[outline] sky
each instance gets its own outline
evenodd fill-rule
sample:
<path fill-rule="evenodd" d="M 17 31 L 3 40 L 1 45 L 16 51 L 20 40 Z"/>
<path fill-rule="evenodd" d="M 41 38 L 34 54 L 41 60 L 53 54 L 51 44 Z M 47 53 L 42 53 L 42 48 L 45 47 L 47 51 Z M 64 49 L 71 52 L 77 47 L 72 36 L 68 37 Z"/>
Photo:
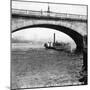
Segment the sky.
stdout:
<path fill-rule="evenodd" d="M 17 39 L 24 40 L 36 41 L 40 41 L 47 40 L 45 41 L 49 40 L 47 41 L 53 41 L 53 35 L 55 32 L 56 36 L 56 40 L 60 41 L 67 42 L 67 40 L 68 38 L 68 41 L 72 41 L 72 39 L 67 35 L 59 31 L 53 29 L 43 28 L 30 28 L 26 29 L 23 30 L 19 31 L 18 31 L 12 34 L 12 37 Z M 65 39 L 66 37 L 67 39 Z M 27 32 L 28 32 L 28 33 L 27 34 Z"/>
<path fill-rule="evenodd" d="M 12 0 L 12 8 L 19 9 L 32 10 L 40 11 L 42 8 L 42 11 L 47 11 L 48 5 L 50 6 L 50 11 L 61 13 L 65 13 L 76 14 L 83 15 L 87 15 L 87 7 L 84 5 L 76 5 L 62 4 L 52 4 L 48 3 L 50 4 L 46 3 L 37 3 L 33 2 L 35 3 L 31 2 L 19 2 L 22 1 L 31 1 L 29 0 L 18 0 L 14 1 Z"/>

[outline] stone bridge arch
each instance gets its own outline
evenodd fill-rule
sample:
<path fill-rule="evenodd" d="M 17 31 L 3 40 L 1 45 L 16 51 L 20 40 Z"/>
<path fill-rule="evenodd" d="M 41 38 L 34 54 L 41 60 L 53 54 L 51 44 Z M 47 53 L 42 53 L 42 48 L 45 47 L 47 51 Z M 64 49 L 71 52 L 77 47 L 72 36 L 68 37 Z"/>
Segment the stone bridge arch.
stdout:
<path fill-rule="evenodd" d="M 26 27 L 30 25 L 33 26 L 33 25 L 44 24 L 61 25 L 59 26 L 62 26 L 67 27 L 79 33 L 84 36 L 85 35 L 87 34 L 87 20 L 81 20 L 73 19 L 61 18 L 57 18 L 45 17 L 41 17 L 31 16 L 33 17 L 29 16 L 16 15 L 12 15 L 12 31 L 17 30 L 15 29 Z"/>
<path fill-rule="evenodd" d="M 82 51 L 83 49 L 83 36 L 79 33 L 74 30 L 73 30 L 70 28 L 58 25 L 48 24 L 39 24 L 35 25 L 30 25 L 18 28 L 12 31 L 13 34 L 14 32 L 22 30 L 28 28 L 33 28 L 37 27 L 48 28 L 57 30 L 66 34 L 72 38 L 75 42 L 77 46 L 76 47 L 76 51 Z"/>

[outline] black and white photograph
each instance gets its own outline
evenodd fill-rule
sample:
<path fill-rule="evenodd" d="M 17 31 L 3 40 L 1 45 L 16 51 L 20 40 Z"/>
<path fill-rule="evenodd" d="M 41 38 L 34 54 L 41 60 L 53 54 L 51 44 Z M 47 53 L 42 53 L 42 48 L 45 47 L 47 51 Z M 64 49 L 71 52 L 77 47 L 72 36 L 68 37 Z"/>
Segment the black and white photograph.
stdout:
<path fill-rule="evenodd" d="M 47 2 L 36 1 L 24 0 L 11 0 L 11 52 L 11 62 L 10 60 L 11 65 L 11 69 L 10 86 L 11 90 L 23 90 L 39 88 L 62 87 L 70 86 L 75 86 L 88 85 L 88 5 L 80 4 L 63 3 Z"/>

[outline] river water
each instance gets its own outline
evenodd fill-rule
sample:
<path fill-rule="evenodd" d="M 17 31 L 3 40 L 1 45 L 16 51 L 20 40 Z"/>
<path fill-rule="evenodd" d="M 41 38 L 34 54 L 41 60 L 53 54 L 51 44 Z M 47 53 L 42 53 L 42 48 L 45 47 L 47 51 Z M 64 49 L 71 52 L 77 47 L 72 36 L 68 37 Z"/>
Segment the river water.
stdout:
<path fill-rule="evenodd" d="M 80 77 L 79 73 L 81 69 L 82 65 L 83 56 L 82 54 L 78 55 L 73 55 L 69 53 L 67 53 L 63 51 L 47 50 L 44 48 L 38 48 L 40 47 L 33 48 L 23 45 L 12 45 L 11 56 L 11 87 L 12 89 L 21 88 L 30 88 L 41 87 L 58 86 L 76 85 L 81 85 L 81 81 L 80 83 L 78 80 Z"/>

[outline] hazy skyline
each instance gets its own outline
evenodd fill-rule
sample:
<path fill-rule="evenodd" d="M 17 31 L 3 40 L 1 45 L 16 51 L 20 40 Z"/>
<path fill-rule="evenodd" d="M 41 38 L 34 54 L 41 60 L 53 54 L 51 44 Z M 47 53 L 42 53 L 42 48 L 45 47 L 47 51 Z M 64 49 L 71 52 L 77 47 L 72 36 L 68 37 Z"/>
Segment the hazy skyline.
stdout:
<path fill-rule="evenodd" d="M 70 43 L 72 47 L 76 47 L 76 45 L 74 41 L 71 37 L 64 33 L 53 29 L 43 28 L 30 28 L 26 29 L 19 31 L 13 33 L 12 36 L 13 39 L 11 40 L 15 39 L 23 41 L 27 40 L 25 41 L 39 42 L 40 42 L 44 43 L 49 41 L 53 42 L 53 35 L 55 32 L 56 36 L 56 41 L 60 42 L 69 43 Z"/>

